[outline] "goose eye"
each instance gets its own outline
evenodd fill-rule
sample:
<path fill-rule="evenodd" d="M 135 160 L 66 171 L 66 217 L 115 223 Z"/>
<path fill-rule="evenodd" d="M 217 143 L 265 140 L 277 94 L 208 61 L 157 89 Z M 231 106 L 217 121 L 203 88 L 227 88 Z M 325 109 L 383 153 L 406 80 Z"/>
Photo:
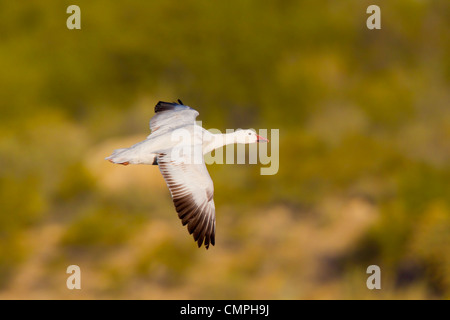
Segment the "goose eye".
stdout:
<path fill-rule="evenodd" d="M 248 134 L 249 135 L 251 135 L 250 131 Z"/>

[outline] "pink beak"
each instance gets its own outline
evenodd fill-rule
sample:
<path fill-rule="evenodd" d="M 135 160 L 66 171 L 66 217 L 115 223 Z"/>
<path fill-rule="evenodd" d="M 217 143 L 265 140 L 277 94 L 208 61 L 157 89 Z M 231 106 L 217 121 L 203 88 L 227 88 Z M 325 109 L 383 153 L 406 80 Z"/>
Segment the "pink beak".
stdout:
<path fill-rule="evenodd" d="M 269 142 L 269 140 L 265 138 L 258 135 L 257 136 L 257 142 Z"/>

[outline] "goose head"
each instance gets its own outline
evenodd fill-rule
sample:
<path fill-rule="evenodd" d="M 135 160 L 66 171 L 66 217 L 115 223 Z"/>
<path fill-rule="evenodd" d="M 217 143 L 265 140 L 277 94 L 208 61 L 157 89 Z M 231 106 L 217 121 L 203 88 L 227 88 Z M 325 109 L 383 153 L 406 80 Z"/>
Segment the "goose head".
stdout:
<path fill-rule="evenodd" d="M 253 130 L 249 129 L 244 129 L 246 130 L 240 130 L 236 131 L 235 136 L 235 142 L 238 143 L 247 144 L 261 142 L 269 142 L 269 140 L 256 134 L 257 133 Z"/>

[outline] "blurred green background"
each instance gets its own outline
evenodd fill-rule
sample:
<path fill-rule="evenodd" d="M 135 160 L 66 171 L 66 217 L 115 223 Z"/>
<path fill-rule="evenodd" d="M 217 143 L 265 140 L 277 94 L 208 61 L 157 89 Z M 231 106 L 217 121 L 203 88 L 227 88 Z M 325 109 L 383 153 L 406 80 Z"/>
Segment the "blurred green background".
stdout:
<path fill-rule="evenodd" d="M 24 2 L 2 0 L 0 8 L 0 298 L 7 299 L 348 299 L 450 299 L 450 2 L 446 0 L 350 1 L 163 0 L 141 1 L 71 1 L 51 0 Z M 104 160 L 114 149 L 132 145 L 149 135 L 148 123 L 157 100 L 180 100 L 197 109 L 206 128 L 263 128 L 280 130 L 280 167 L 277 175 L 260 176 L 260 165 L 212 165 L 208 167 L 215 184 L 217 227 L 216 247 L 199 249 L 177 217 L 168 190 L 156 166 L 115 166 Z M 66 289 L 66 267 L 72 264 L 81 266 L 81 290 Z M 73 3 L 81 7 L 81 30 L 66 29 L 67 7 Z M 380 5 L 382 30 L 366 29 L 367 9 L 370 4 Z M 381 290 L 368 291 L 366 268 L 373 263 L 381 268 Z"/>

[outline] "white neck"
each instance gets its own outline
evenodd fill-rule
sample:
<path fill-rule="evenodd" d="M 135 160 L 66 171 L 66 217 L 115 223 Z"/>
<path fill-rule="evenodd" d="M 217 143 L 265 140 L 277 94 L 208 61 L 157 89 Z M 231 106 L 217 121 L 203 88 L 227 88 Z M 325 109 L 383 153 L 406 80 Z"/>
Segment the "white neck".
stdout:
<path fill-rule="evenodd" d="M 236 131 L 230 133 L 222 134 L 213 134 L 208 131 L 204 130 L 208 133 L 203 135 L 203 154 L 209 153 L 213 150 L 217 149 L 229 144 L 233 144 L 237 142 L 236 139 Z"/>

